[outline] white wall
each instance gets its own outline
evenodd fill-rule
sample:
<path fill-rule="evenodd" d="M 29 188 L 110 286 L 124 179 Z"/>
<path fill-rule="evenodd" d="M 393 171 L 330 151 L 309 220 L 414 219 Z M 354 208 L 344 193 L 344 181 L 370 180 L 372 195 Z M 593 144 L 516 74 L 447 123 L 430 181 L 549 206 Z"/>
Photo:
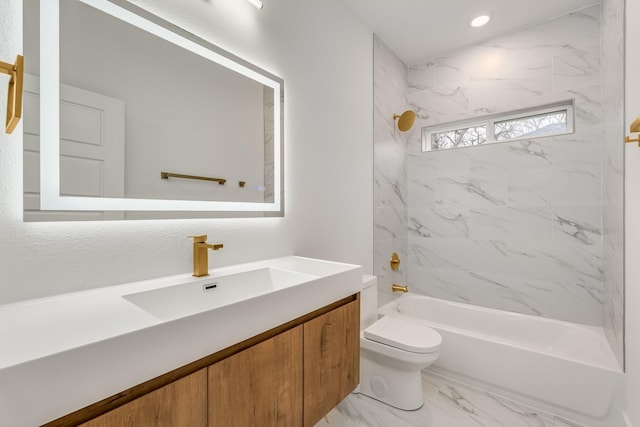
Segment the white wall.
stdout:
<path fill-rule="evenodd" d="M 627 144 L 625 155 L 625 228 L 625 329 L 626 369 L 626 407 L 628 417 L 635 427 L 640 426 L 640 264 L 637 259 L 640 249 L 640 148 L 635 144 Z M 640 82 L 637 78 L 640 74 L 640 59 L 637 54 L 637 46 L 640 41 L 640 29 L 637 25 L 637 18 L 640 14 L 640 0 L 626 0 L 626 7 L 626 121 L 625 132 L 628 132 L 628 125 L 640 115 Z"/>
<path fill-rule="evenodd" d="M 73 223 L 22 223 L 22 125 L 10 136 L 0 133 L 0 304 L 8 302 L 162 276 L 189 272 L 191 267 L 191 245 L 187 235 L 207 233 L 211 241 L 224 243 L 225 248 L 210 256 L 211 267 L 289 254 L 297 254 L 360 264 L 372 272 L 372 72 L 371 32 L 352 17 L 341 2 L 334 0 L 310 3 L 296 0 L 266 1 L 264 10 L 258 11 L 246 2 L 235 0 L 161 0 L 134 2 L 285 79 L 285 169 L 285 218 L 138 221 Z M 22 0 L 0 1 L 0 61 L 12 60 L 22 49 Z M 2 76 L 0 116 L 5 116 L 6 79 Z"/>

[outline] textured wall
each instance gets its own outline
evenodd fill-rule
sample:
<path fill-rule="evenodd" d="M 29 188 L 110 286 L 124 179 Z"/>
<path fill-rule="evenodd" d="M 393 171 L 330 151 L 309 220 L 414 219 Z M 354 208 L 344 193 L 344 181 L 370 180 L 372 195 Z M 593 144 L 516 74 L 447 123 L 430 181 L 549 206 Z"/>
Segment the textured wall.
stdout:
<path fill-rule="evenodd" d="M 602 326 L 604 300 L 602 250 L 602 157 L 600 31 L 601 5 L 596 5 L 409 68 L 410 101 L 420 116 L 419 127 L 575 98 L 575 134 L 437 152 L 420 153 L 420 134 L 415 134 L 409 149 L 408 176 L 409 282 L 414 289 L 432 296 L 513 311 Z"/>
<path fill-rule="evenodd" d="M 407 67 L 378 37 L 374 36 L 374 186 L 374 274 L 378 275 L 379 305 L 385 304 L 391 297 L 391 283 L 405 284 L 407 268 L 407 222 L 408 202 L 407 179 L 407 135 L 398 130 L 393 119 L 393 114 L 400 114 L 409 108 L 407 97 L 408 90 L 407 81 Z M 389 268 L 389 258 L 394 251 L 401 257 L 400 271 L 394 272 Z"/>
<path fill-rule="evenodd" d="M 287 119 L 285 133 L 286 202 L 284 218 L 129 221 L 94 223 L 22 223 L 22 126 L 11 136 L 0 134 L 0 303 L 189 272 L 191 267 L 191 247 L 188 235 L 207 233 L 212 241 L 224 243 L 225 248 L 210 256 L 210 266 L 220 266 L 289 254 L 296 254 L 362 264 L 369 273 L 372 269 L 372 120 L 371 31 L 358 22 L 340 1 L 335 0 L 312 3 L 289 0 L 268 3 L 261 12 L 246 3 L 235 0 L 204 1 L 198 0 L 174 0 L 134 2 L 285 79 L 285 115 Z M 22 42 L 22 0 L 0 1 L 0 59 L 5 61 L 20 53 Z M 5 100 L 6 84 L 1 84 L 0 97 Z M 0 104 L 0 118 L 5 114 L 3 100 Z M 327 30 L 326 22 L 331 22 L 331 31 Z"/>

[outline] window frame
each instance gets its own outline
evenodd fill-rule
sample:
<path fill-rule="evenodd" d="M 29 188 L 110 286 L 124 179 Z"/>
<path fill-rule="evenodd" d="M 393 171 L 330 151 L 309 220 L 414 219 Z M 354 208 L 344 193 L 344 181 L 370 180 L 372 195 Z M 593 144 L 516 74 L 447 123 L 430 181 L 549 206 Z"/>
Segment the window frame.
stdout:
<path fill-rule="evenodd" d="M 447 150 L 473 147 L 496 143 L 500 143 L 570 134 L 574 133 L 575 129 L 575 117 L 574 100 L 572 99 L 552 104 L 485 116 L 471 119 L 452 122 L 422 127 L 421 138 L 422 152 L 440 151 Z M 500 140 L 496 140 L 495 135 L 495 123 L 538 116 L 556 112 L 566 112 L 567 118 L 566 125 L 566 129 L 533 136 L 525 136 Z M 446 148 L 432 149 L 432 136 L 438 133 L 449 132 L 474 127 L 481 127 L 486 126 L 486 142 L 479 144 Z"/>

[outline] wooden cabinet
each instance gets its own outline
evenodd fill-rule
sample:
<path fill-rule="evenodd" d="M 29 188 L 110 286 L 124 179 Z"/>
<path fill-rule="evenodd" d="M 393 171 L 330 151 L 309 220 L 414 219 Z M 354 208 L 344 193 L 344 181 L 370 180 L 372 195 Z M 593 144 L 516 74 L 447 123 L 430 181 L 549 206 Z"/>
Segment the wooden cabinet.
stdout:
<path fill-rule="evenodd" d="M 353 390 L 359 382 L 359 301 L 354 301 L 304 323 L 304 426 L 309 427 L 313 426 Z"/>
<path fill-rule="evenodd" d="M 169 384 L 89 421 L 80 425 L 84 427 L 113 427 L 117 426 L 138 427 L 198 427 L 207 425 L 206 410 L 206 389 L 207 373 L 205 368 Z"/>
<path fill-rule="evenodd" d="M 355 388 L 359 381 L 359 295 L 353 295 L 225 349 L 184 366 L 48 423 L 44 427 L 74 426 L 93 427 L 245 427 L 249 426 L 270 427 L 312 427 Z"/>
<path fill-rule="evenodd" d="M 303 326 L 298 326 L 210 366 L 208 372 L 209 407 L 208 411 L 209 427 L 244 427 L 248 426 L 275 427 L 300 427 L 302 418 L 302 338 Z"/>
<path fill-rule="evenodd" d="M 209 426 L 240 427 L 251 426 L 272 427 L 312 427 L 354 389 L 359 381 L 359 301 L 353 301 L 306 322 L 288 331 L 241 352 L 209 367 Z"/>

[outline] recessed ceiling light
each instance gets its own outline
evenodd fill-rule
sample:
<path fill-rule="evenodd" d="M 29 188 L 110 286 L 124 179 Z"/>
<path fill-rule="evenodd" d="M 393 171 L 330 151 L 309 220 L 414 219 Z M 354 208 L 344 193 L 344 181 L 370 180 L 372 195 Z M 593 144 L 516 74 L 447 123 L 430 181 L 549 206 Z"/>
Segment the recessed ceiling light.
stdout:
<path fill-rule="evenodd" d="M 475 17 L 469 24 L 473 27 L 481 27 L 485 25 L 490 21 L 491 17 L 490 15 L 482 15 Z"/>
<path fill-rule="evenodd" d="M 263 8 L 263 4 L 261 0 L 248 0 L 248 2 L 258 9 L 260 10 Z"/>

